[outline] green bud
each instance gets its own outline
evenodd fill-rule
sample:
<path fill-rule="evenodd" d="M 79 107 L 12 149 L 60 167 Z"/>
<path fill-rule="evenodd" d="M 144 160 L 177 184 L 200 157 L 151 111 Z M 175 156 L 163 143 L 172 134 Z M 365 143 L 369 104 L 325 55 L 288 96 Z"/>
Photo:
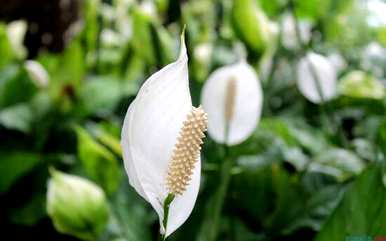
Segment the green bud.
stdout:
<path fill-rule="evenodd" d="M 357 98 L 368 98 L 379 99 L 383 98 L 385 94 L 384 87 L 379 81 L 372 76 L 362 71 L 355 70 L 357 71 L 352 71 L 343 76 L 339 83 L 339 90 L 341 94 L 352 97 Z"/>
<path fill-rule="evenodd" d="M 50 171 L 52 176 L 48 183 L 47 200 L 47 211 L 52 220 L 55 227 L 59 232 L 75 236 L 84 240 L 95 240 L 104 230 L 108 220 L 108 208 L 104 192 L 95 184 L 81 177 L 66 174 L 52 169 Z"/>
<path fill-rule="evenodd" d="M 259 54 L 261 54 L 266 48 L 270 41 L 272 41 L 273 32 L 272 27 L 269 20 L 261 8 L 257 4 L 255 0 L 233 0 L 232 16 L 232 20 L 234 28 L 236 32 L 242 41 L 246 44 L 248 48 Z"/>

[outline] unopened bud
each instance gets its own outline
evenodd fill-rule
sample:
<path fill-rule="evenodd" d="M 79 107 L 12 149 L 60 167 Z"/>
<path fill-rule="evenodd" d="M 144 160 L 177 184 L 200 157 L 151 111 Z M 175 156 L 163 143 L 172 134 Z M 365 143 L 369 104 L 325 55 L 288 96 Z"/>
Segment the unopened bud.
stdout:
<path fill-rule="evenodd" d="M 75 236 L 84 240 L 94 240 L 103 232 L 108 220 L 108 208 L 104 192 L 95 184 L 81 177 L 70 175 L 54 170 L 50 170 L 52 176 L 48 183 L 47 200 L 47 211 L 52 220 L 55 227 L 59 232 Z"/>

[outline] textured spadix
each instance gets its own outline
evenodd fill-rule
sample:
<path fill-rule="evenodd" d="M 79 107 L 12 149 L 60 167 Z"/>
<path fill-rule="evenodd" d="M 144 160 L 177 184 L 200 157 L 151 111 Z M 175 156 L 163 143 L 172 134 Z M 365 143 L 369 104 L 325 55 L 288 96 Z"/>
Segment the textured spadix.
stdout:
<path fill-rule="evenodd" d="M 193 108 L 186 121 L 184 121 L 183 126 L 180 132 L 171 160 L 169 164 L 167 180 L 167 186 L 170 193 L 177 195 L 182 195 L 189 183 L 200 152 L 202 142 L 203 144 L 202 138 L 204 138 L 207 125 L 207 115 L 204 111 L 201 106 L 197 108 Z"/>
<path fill-rule="evenodd" d="M 167 181 L 169 167 L 181 130 L 183 131 L 184 122 L 192 110 L 191 96 L 189 91 L 187 57 L 185 44 L 182 38 L 180 55 L 177 61 L 168 65 L 151 76 L 146 80 L 127 112 L 122 131 L 121 142 L 125 167 L 131 184 L 141 196 L 151 204 L 158 214 L 161 225 L 161 232 L 169 235 L 185 222 L 192 210 L 196 200 L 199 188 L 201 164 L 199 154 L 191 173 L 190 181 L 186 185 L 181 195 L 177 195 L 170 206 L 168 220 L 167 230 L 162 226 L 163 216 L 163 203 L 169 192 Z"/>
<path fill-rule="evenodd" d="M 260 118 L 263 98 L 260 82 L 253 68 L 243 60 L 238 63 L 220 68 L 210 75 L 203 88 L 201 98 L 201 102 L 205 110 L 208 114 L 208 131 L 211 137 L 216 141 L 220 143 L 225 143 L 232 145 L 240 143 L 250 136 L 254 130 Z M 228 139 L 225 133 L 227 122 L 229 125 Z"/>
<path fill-rule="evenodd" d="M 300 61 L 298 65 L 297 74 L 298 77 L 297 82 L 298 87 L 303 96 L 312 102 L 317 104 L 322 102 L 322 100 L 327 101 L 335 97 L 337 92 L 336 79 L 336 70 L 329 60 L 325 57 L 315 53 L 311 52 L 304 56 Z M 319 93 L 317 83 L 314 77 L 314 75 L 318 77 L 322 97 Z"/>

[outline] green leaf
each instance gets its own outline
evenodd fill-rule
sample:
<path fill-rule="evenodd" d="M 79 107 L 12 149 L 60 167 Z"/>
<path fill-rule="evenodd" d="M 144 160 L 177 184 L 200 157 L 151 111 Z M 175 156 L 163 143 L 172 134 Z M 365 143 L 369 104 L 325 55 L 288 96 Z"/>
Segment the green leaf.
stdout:
<path fill-rule="evenodd" d="M 116 79 L 112 77 L 94 77 L 90 78 L 81 86 L 79 95 L 81 108 L 80 112 L 86 115 L 92 114 L 101 115 L 108 114 L 112 112 L 115 108 L 119 101 L 122 95 L 121 87 L 121 83 Z"/>
<path fill-rule="evenodd" d="M 348 180 L 347 179 L 360 174 L 365 167 L 364 161 L 357 156 L 352 152 L 344 149 L 340 149 L 336 148 L 337 149 L 329 149 L 317 156 L 315 160 L 310 163 L 309 167 L 309 171 L 322 173 L 333 176 L 340 181 Z"/>
<path fill-rule="evenodd" d="M 121 177 L 120 166 L 119 168 L 118 162 L 114 155 L 106 148 L 102 145 L 95 141 L 87 132 L 87 131 L 80 127 L 76 127 L 76 130 L 78 138 L 78 157 L 81 161 L 88 176 L 97 183 L 102 186 L 107 193 L 111 193 L 117 190 Z"/>
<path fill-rule="evenodd" d="M 232 160 L 226 158 L 221 165 L 220 175 L 219 178 L 220 182 L 217 188 L 213 192 L 207 201 L 206 208 L 203 221 L 197 235 L 197 241 L 203 240 L 210 241 L 215 241 L 219 236 L 221 225 L 222 220 L 221 215 L 227 193 L 231 175 Z"/>
<path fill-rule="evenodd" d="M 4 24 L 0 23 L 0 51 L 1 55 L 0 62 L 0 69 L 12 61 L 15 57 L 12 50 L 7 34 L 6 27 Z"/>
<path fill-rule="evenodd" d="M 31 123 L 32 123 L 33 115 L 32 111 L 27 104 L 19 104 L 17 105 L 8 107 L 0 111 L 0 125 L 1 125 L 8 129 L 12 129 L 17 130 L 22 132 L 26 132 L 30 131 Z"/>
<path fill-rule="evenodd" d="M 99 29 L 98 20 L 98 10 L 100 7 L 100 1 L 98 0 L 85 0 L 87 1 L 83 1 L 83 9 L 82 7 L 85 24 L 85 26 L 81 34 L 81 38 L 83 38 L 85 43 L 86 51 L 91 52 L 95 51 L 97 43 Z"/>
<path fill-rule="evenodd" d="M 36 93 L 37 88 L 28 77 L 27 73 L 23 69 L 16 65 L 9 65 L 0 71 L 0 109 L 8 106 L 27 101 Z"/>
<path fill-rule="evenodd" d="M 32 226 L 34 225 L 43 218 L 46 214 L 45 203 L 46 201 L 45 194 L 35 194 L 23 207 L 15 209 L 10 210 L 10 219 L 15 223 L 23 225 Z"/>
<path fill-rule="evenodd" d="M 380 123 L 379 128 L 376 135 L 377 141 L 380 148 L 384 155 L 386 155 L 386 119 L 385 119 Z"/>
<path fill-rule="evenodd" d="M 381 169 L 375 166 L 371 166 L 365 171 L 359 177 L 346 192 L 343 199 L 338 206 L 321 231 L 316 237 L 316 241 L 340 241 L 351 235 L 363 235 L 374 236 L 384 234 L 386 233 L 386 189 L 382 182 L 382 174 Z"/>
<path fill-rule="evenodd" d="M 39 155 L 33 153 L 18 151 L 20 152 L 9 152 L 11 153 L 4 152 L 0 152 L 0 193 L 7 192 L 12 185 L 20 178 L 29 172 L 41 162 Z"/>
<path fill-rule="evenodd" d="M 331 0 L 309 0 L 305 1 L 301 0 L 295 0 L 295 8 L 297 13 L 299 17 L 309 18 L 313 20 L 317 20 L 326 16 L 327 13 L 330 8 L 331 2 Z"/>
<path fill-rule="evenodd" d="M 43 92 L 40 92 L 33 97 L 29 102 L 12 105 L 0 110 L 0 124 L 7 129 L 15 130 L 27 133 L 31 132 L 31 130 L 42 125 L 36 126 L 35 123 L 39 123 L 45 114 L 50 110 L 51 106 L 51 101 L 50 97 Z"/>
<path fill-rule="evenodd" d="M 129 187 L 127 183 L 126 183 L 120 187 L 117 192 L 113 197 L 110 202 L 112 213 L 111 219 L 110 230 L 118 236 L 122 238 L 127 241 L 131 240 L 136 241 L 148 241 L 152 240 L 150 231 L 150 221 L 154 221 L 150 218 L 151 214 L 147 208 L 144 200 L 137 194 L 133 188 Z"/>
<path fill-rule="evenodd" d="M 232 20 L 235 31 L 238 35 L 241 40 L 253 51 L 258 54 L 262 54 L 271 40 L 272 36 L 268 18 L 257 3 L 253 0 L 233 0 L 232 16 Z"/>

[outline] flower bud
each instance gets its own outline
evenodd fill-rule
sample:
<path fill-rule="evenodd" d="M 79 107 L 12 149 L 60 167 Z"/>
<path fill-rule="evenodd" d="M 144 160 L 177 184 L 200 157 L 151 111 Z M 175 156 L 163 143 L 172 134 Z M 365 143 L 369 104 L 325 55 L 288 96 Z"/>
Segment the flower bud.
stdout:
<path fill-rule="evenodd" d="M 380 99 L 385 96 L 385 92 L 384 87 L 381 82 L 380 82 L 372 76 L 362 71 L 356 70 L 357 71 L 352 71 L 344 75 L 339 83 L 339 90 L 341 94 L 352 97 L 357 98 L 369 98 Z"/>
<path fill-rule="evenodd" d="M 272 27 L 268 18 L 258 4 L 253 0 L 234 0 L 233 3 L 232 13 L 232 17 L 233 25 L 237 33 L 240 38 L 248 47 L 250 49 L 257 53 L 263 53 L 270 41 L 272 41 L 273 32 Z"/>
<path fill-rule="evenodd" d="M 59 232 L 75 236 L 84 240 L 94 240 L 103 232 L 108 220 L 108 208 L 104 192 L 95 184 L 81 177 L 70 175 L 54 170 L 50 170 L 52 176 L 48 183 L 47 200 L 47 211 L 52 220 L 55 227 Z"/>

